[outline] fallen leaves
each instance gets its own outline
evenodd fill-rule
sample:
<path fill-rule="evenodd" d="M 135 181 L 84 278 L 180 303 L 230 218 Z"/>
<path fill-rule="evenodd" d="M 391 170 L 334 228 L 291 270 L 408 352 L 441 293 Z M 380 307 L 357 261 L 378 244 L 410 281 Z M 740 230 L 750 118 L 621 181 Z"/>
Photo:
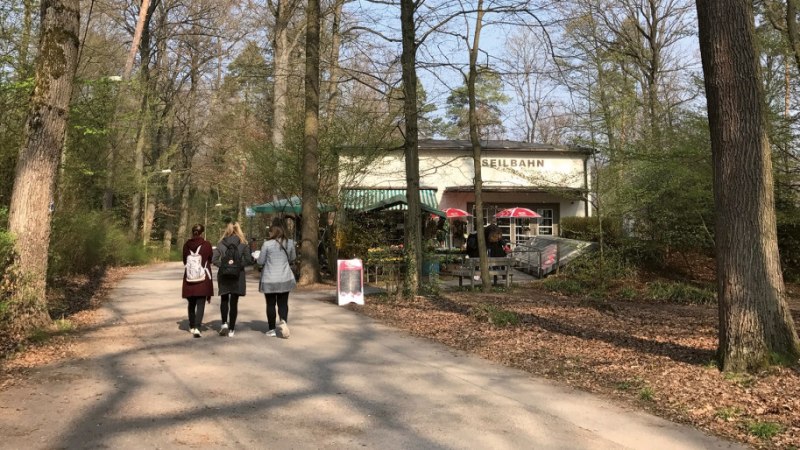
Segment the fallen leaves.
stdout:
<path fill-rule="evenodd" d="M 599 309 L 590 301 L 543 293 L 533 283 L 499 295 L 465 291 L 445 292 L 437 298 L 418 297 L 409 301 L 368 298 L 366 306 L 350 308 L 416 335 L 428 338 L 500 363 L 592 392 L 616 398 L 675 421 L 690 424 L 707 431 L 761 448 L 800 448 L 800 368 L 774 368 L 756 376 L 720 373 L 714 362 L 717 340 L 717 311 L 715 307 L 660 304 L 638 301 L 607 301 L 605 307 Z M 484 311 L 513 312 L 519 319 L 516 325 L 493 326 Z M 800 307 L 795 297 L 790 303 L 796 316 Z"/>

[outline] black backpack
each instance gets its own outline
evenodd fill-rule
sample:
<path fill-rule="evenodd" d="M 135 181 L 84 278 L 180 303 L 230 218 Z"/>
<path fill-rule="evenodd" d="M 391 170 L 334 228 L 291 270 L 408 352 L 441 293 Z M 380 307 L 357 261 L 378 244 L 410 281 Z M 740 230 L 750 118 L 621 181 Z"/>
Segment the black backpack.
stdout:
<path fill-rule="evenodd" d="M 221 257 L 218 275 L 223 278 L 237 278 L 244 267 L 242 263 L 242 256 L 239 251 L 239 244 L 231 244 L 226 247 L 225 252 Z"/>

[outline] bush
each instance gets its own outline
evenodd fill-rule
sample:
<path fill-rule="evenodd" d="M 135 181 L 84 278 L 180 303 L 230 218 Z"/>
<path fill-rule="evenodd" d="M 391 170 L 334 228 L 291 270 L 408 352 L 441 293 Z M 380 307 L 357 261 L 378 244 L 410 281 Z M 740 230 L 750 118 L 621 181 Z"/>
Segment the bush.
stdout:
<path fill-rule="evenodd" d="M 607 250 L 602 256 L 599 251 L 585 254 L 572 261 L 561 270 L 560 274 L 546 278 L 542 283 L 543 287 L 547 289 L 569 295 L 584 295 L 589 294 L 593 297 L 603 298 L 608 296 L 613 287 L 621 284 L 626 280 L 631 280 L 636 278 L 637 269 L 625 259 L 621 252 L 614 250 Z"/>
<path fill-rule="evenodd" d="M 543 280 L 541 284 L 544 289 L 554 292 L 556 292 L 567 295 L 578 295 L 583 294 L 589 291 L 590 287 L 585 286 L 575 279 L 566 278 L 561 276 L 552 276 Z"/>
<path fill-rule="evenodd" d="M 664 247 L 655 241 L 650 241 L 633 238 L 628 238 L 621 241 L 617 250 L 622 258 L 629 263 L 638 267 L 657 269 L 661 269 L 665 267 L 666 257 L 666 251 Z"/>
<path fill-rule="evenodd" d="M 570 239 L 599 242 L 601 234 L 601 220 L 597 217 L 565 217 L 560 219 L 560 230 L 562 237 Z M 615 221 L 609 218 L 603 218 L 602 223 L 602 236 L 605 244 L 613 245 L 618 242 L 621 236 L 621 228 L 618 221 Z"/>
<path fill-rule="evenodd" d="M 488 322 L 497 327 L 514 326 L 519 324 L 520 320 L 518 315 L 512 311 L 508 311 L 493 305 L 482 304 L 472 309 L 472 315 L 479 321 L 484 322 Z"/>
<path fill-rule="evenodd" d="M 684 304 L 711 304 L 716 303 L 716 294 L 713 289 L 706 287 L 697 287 L 686 283 L 657 281 L 652 283 L 648 284 L 647 297 L 653 300 L 667 301 Z"/>
<path fill-rule="evenodd" d="M 150 261 L 151 255 L 138 242 L 132 243 L 122 229 L 111 216 L 100 212 L 90 211 L 88 212 L 69 212 L 62 214 L 57 214 L 54 218 L 51 238 L 49 260 L 49 275 L 51 279 L 58 276 L 77 273 L 88 273 L 95 268 L 111 265 L 129 265 L 142 264 Z"/>
<path fill-rule="evenodd" d="M 4 208 L 0 208 L 0 318 L 1 320 L 8 306 L 6 302 L 14 288 L 15 281 L 8 270 L 14 258 L 14 241 L 13 237 L 7 230 L 7 210 Z"/>
<path fill-rule="evenodd" d="M 749 434 L 756 436 L 762 439 L 769 439 L 781 433 L 783 430 L 779 423 L 754 421 L 746 424 L 747 428 Z"/>

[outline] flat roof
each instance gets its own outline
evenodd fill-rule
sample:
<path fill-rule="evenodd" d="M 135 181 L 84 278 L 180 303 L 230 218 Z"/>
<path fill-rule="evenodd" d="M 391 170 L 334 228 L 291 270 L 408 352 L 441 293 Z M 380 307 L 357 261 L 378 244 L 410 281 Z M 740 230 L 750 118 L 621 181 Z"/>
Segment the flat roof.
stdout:
<path fill-rule="evenodd" d="M 596 152 L 596 149 L 590 147 L 574 146 L 564 146 L 505 140 L 482 140 L 481 145 L 483 152 L 502 152 L 547 153 L 574 153 L 590 155 Z M 423 152 L 427 150 L 436 150 L 455 151 L 459 153 L 467 153 L 472 152 L 472 146 L 471 141 L 467 140 L 431 139 L 420 139 L 418 145 L 419 151 Z M 343 146 L 342 149 L 350 150 L 354 150 L 364 147 L 354 146 Z M 402 151 L 402 148 L 392 148 L 389 152 Z"/>

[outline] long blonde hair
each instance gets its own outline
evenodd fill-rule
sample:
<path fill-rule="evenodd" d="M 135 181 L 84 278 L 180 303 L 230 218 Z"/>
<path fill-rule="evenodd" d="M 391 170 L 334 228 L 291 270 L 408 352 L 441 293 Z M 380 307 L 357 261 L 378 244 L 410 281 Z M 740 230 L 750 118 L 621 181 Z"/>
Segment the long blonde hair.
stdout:
<path fill-rule="evenodd" d="M 238 237 L 241 243 L 246 243 L 247 241 L 245 236 L 238 222 L 229 222 L 226 227 L 221 238 L 222 239 L 234 235 Z"/>

